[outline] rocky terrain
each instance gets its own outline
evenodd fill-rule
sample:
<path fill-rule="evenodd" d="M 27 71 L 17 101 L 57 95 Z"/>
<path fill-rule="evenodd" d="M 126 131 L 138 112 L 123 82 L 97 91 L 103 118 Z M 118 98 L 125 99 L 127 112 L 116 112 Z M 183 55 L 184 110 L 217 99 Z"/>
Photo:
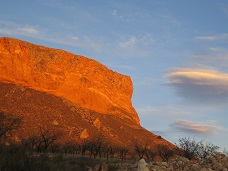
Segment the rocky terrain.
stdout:
<path fill-rule="evenodd" d="M 191 161 L 183 157 L 178 157 L 168 162 L 151 162 L 147 163 L 144 159 L 142 159 L 137 162 L 125 162 L 112 164 L 108 166 L 106 163 L 101 164 L 96 166 L 92 168 L 88 166 L 88 171 L 108 171 L 110 167 L 115 168 L 116 171 L 227 171 L 228 169 L 228 157 L 223 154 L 219 153 L 215 155 L 206 157 L 206 158 L 196 161 Z"/>
<path fill-rule="evenodd" d="M 0 112 L 7 114 L 11 114 L 22 119 L 22 128 L 15 132 L 11 138 L 19 143 L 22 139 L 37 135 L 40 129 L 55 129 L 54 133 L 59 135 L 58 142 L 66 142 L 68 141 L 77 142 L 84 139 L 91 139 L 102 136 L 102 140 L 114 146 L 133 148 L 136 143 L 147 146 L 152 149 L 158 144 L 162 144 L 174 148 L 176 147 L 161 137 L 150 132 L 140 126 L 138 115 L 132 105 L 131 99 L 133 91 L 133 86 L 130 77 L 112 71 L 103 65 L 91 59 L 61 50 L 49 48 L 10 38 L 0 38 Z"/>

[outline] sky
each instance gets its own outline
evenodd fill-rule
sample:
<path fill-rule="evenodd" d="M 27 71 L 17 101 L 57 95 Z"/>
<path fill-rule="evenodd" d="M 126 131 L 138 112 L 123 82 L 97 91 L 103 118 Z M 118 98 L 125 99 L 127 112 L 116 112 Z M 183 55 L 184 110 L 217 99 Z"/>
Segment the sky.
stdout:
<path fill-rule="evenodd" d="M 2 0 L 0 8 L 0 37 L 11 37 L 50 47 L 61 49 L 97 60 L 112 70 L 131 77 L 134 88 L 132 103 L 140 118 L 142 127 L 176 144 L 180 137 L 190 137 L 219 146 L 221 151 L 228 148 L 228 0 L 80 0 L 6 0 Z"/>

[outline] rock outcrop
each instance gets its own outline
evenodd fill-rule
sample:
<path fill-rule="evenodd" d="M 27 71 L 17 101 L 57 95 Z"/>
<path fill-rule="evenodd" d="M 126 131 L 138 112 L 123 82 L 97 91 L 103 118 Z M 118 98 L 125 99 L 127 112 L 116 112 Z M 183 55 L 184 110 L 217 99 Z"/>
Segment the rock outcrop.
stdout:
<path fill-rule="evenodd" d="M 88 58 L 70 53 L 65 51 L 32 44 L 17 39 L 7 38 L 0 38 L 0 82 L 11 83 L 24 86 L 47 93 L 62 97 L 84 108 L 103 114 L 109 114 L 134 121 L 134 123 L 139 124 L 139 119 L 131 101 L 133 89 L 132 82 L 129 76 L 125 76 L 110 70 L 100 63 Z"/>
<path fill-rule="evenodd" d="M 7 114 L 13 114 L 15 118 L 22 118 L 22 126 L 8 139 L 19 142 L 24 139 L 27 139 L 33 136 L 40 136 L 40 129 L 52 130 L 54 135 L 58 135 L 57 141 L 61 144 L 74 142 L 75 143 L 81 143 L 98 139 L 102 139 L 103 143 L 106 143 L 114 147 L 127 149 L 133 152 L 135 144 L 146 144 L 153 148 L 160 144 L 168 146 L 174 150 L 175 146 L 161 137 L 154 134 L 140 126 L 138 117 L 136 112 L 132 106 L 131 100 L 133 88 L 130 77 L 119 74 L 110 70 L 103 65 L 91 59 L 81 56 L 72 54 L 66 51 L 49 48 L 10 38 L 0 38 L 0 112 Z"/>
<path fill-rule="evenodd" d="M 121 163 L 111 164 L 114 165 L 117 169 L 118 167 L 117 171 L 168 171 L 228 171 L 228 156 L 226 156 L 220 153 L 218 153 L 215 155 L 206 157 L 206 158 L 201 159 L 198 161 L 192 161 L 180 156 L 168 162 L 158 162 L 154 161 L 152 162 L 146 163 L 144 159 L 139 160 L 139 162 L 135 163 L 136 164 L 128 163 Z"/>

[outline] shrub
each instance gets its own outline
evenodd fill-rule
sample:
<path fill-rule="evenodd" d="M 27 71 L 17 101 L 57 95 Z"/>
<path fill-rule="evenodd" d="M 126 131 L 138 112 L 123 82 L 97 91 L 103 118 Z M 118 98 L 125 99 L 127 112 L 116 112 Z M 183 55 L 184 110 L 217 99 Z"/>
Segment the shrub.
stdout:
<path fill-rule="evenodd" d="M 182 149 L 180 153 L 182 155 L 190 160 L 196 158 L 204 158 L 208 156 L 209 155 L 213 155 L 219 148 L 219 147 L 214 145 L 210 143 L 203 144 L 203 140 L 199 141 L 196 141 L 193 137 L 193 139 L 188 138 L 190 137 L 179 138 L 178 142 L 177 146 L 178 146 Z"/>

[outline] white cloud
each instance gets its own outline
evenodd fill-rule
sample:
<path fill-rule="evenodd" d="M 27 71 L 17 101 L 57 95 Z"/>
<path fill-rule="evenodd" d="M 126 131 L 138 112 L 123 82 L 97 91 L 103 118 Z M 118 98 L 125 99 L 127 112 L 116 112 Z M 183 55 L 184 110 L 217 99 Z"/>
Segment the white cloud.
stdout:
<path fill-rule="evenodd" d="M 152 43 L 155 43 L 155 39 L 150 35 L 148 34 L 146 34 L 140 38 L 140 43 L 141 41 L 144 45 L 148 45 Z"/>
<path fill-rule="evenodd" d="M 216 131 L 220 130 L 224 131 L 228 131 L 228 129 L 218 125 L 216 120 L 209 120 L 205 122 L 196 122 L 185 120 L 175 120 L 170 126 L 175 129 L 178 130 L 186 132 L 202 134 L 212 134 L 216 133 Z"/>
<path fill-rule="evenodd" d="M 27 25 L 23 27 L 17 29 L 16 32 L 17 30 L 19 34 L 28 35 L 37 35 L 39 32 L 40 31 L 36 28 L 31 26 L 27 26 Z"/>
<path fill-rule="evenodd" d="M 175 88 L 176 92 L 180 95 L 186 99 L 188 99 L 196 102 L 207 103 L 222 103 L 227 102 L 228 98 L 228 74 L 226 73 L 219 72 L 215 70 L 209 69 L 205 69 L 183 68 L 176 68 L 171 70 L 170 70 L 168 74 L 167 73 L 165 77 L 170 80 L 166 83 Z"/>
<path fill-rule="evenodd" d="M 227 39 L 228 41 L 228 35 L 226 32 L 225 34 L 221 34 L 209 36 L 199 36 L 195 38 L 197 39 L 209 41 L 226 40 Z"/>
<path fill-rule="evenodd" d="M 39 27 L 27 25 L 19 25 L 11 23 L 4 23 L 7 24 L 0 29 L 0 34 L 4 34 L 12 36 L 18 35 L 22 35 L 26 36 L 35 37 L 39 35 L 40 34 L 40 30 L 37 28 Z M 3 25 L 1 21 L 0 25 Z"/>
<path fill-rule="evenodd" d="M 124 41 L 119 43 L 120 47 L 125 48 L 131 48 L 135 46 L 137 42 L 137 41 L 136 37 L 132 36 L 126 41 Z"/>
<path fill-rule="evenodd" d="M 118 11 L 117 10 L 113 10 L 112 13 L 113 16 L 117 16 L 118 15 Z"/>
<path fill-rule="evenodd" d="M 38 26 L 24 25 L 17 24 L 12 22 L 8 22 L 0 21 L 0 34 L 2 34 L 6 36 L 25 36 L 47 41 L 55 43 L 73 46 L 78 47 L 85 49 L 91 49 L 96 51 L 100 51 L 103 47 L 104 43 L 96 39 L 91 38 L 87 36 L 80 36 L 82 37 L 76 36 L 70 36 L 58 34 L 58 36 L 56 36 L 47 30 L 39 28 Z"/>

